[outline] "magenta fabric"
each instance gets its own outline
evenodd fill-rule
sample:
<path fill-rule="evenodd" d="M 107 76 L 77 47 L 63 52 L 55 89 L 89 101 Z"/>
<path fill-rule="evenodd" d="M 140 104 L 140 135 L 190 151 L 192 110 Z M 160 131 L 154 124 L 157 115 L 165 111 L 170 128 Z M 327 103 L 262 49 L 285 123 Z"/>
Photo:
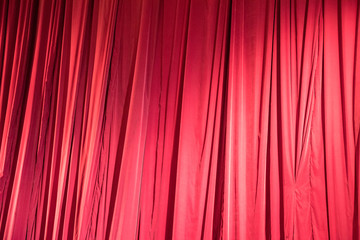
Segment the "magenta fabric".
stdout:
<path fill-rule="evenodd" d="M 360 0 L 41 0 L 0 0 L 0 239 L 360 239 L 359 193 L 360 147 Z"/>

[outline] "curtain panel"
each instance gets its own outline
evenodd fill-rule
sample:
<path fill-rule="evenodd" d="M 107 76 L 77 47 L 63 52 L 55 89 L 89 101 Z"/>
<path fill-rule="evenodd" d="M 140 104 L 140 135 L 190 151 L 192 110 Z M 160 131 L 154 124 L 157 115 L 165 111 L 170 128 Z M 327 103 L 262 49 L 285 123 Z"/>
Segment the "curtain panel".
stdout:
<path fill-rule="evenodd" d="M 360 0 L 0 0 L 0 239 L 360 239 L 359 193 L 360 121 Z"/>

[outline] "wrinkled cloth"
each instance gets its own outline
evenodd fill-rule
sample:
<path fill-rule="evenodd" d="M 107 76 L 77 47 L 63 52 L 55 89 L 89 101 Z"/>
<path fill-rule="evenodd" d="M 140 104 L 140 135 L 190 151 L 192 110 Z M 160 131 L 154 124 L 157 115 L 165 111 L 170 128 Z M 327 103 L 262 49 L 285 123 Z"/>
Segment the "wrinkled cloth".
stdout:
<path fill-rule="evenodd" d="M 359 195 L 360 121 L 360 0 L 352 0 L 49 0 L 1 0 L 0 8 L 0 239 L 360 239 Z"/>

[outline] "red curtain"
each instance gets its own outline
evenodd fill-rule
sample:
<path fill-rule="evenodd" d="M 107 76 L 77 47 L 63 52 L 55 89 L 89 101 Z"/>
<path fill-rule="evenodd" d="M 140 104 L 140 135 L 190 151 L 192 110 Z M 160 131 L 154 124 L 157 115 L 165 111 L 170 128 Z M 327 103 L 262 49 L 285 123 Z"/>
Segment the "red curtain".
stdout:
<path fill-rule="evenodd" d="M 360 239 L 359 193 L 360 123 L 360 0 L 65 0 L 0 0 L 0 7 L 0 239 L 298 239 Z"/>

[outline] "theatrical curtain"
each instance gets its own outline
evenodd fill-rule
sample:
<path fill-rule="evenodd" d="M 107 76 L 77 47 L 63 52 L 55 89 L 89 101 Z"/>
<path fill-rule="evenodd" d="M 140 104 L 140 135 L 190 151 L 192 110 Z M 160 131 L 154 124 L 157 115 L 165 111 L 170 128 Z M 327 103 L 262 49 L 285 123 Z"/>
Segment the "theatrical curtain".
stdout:
<path fill-rule="evenodd" d="M 337 239 L 360 239 L 359 193 L 360 125 L 360 0 L 0 0 L 0 239 Z"/>

